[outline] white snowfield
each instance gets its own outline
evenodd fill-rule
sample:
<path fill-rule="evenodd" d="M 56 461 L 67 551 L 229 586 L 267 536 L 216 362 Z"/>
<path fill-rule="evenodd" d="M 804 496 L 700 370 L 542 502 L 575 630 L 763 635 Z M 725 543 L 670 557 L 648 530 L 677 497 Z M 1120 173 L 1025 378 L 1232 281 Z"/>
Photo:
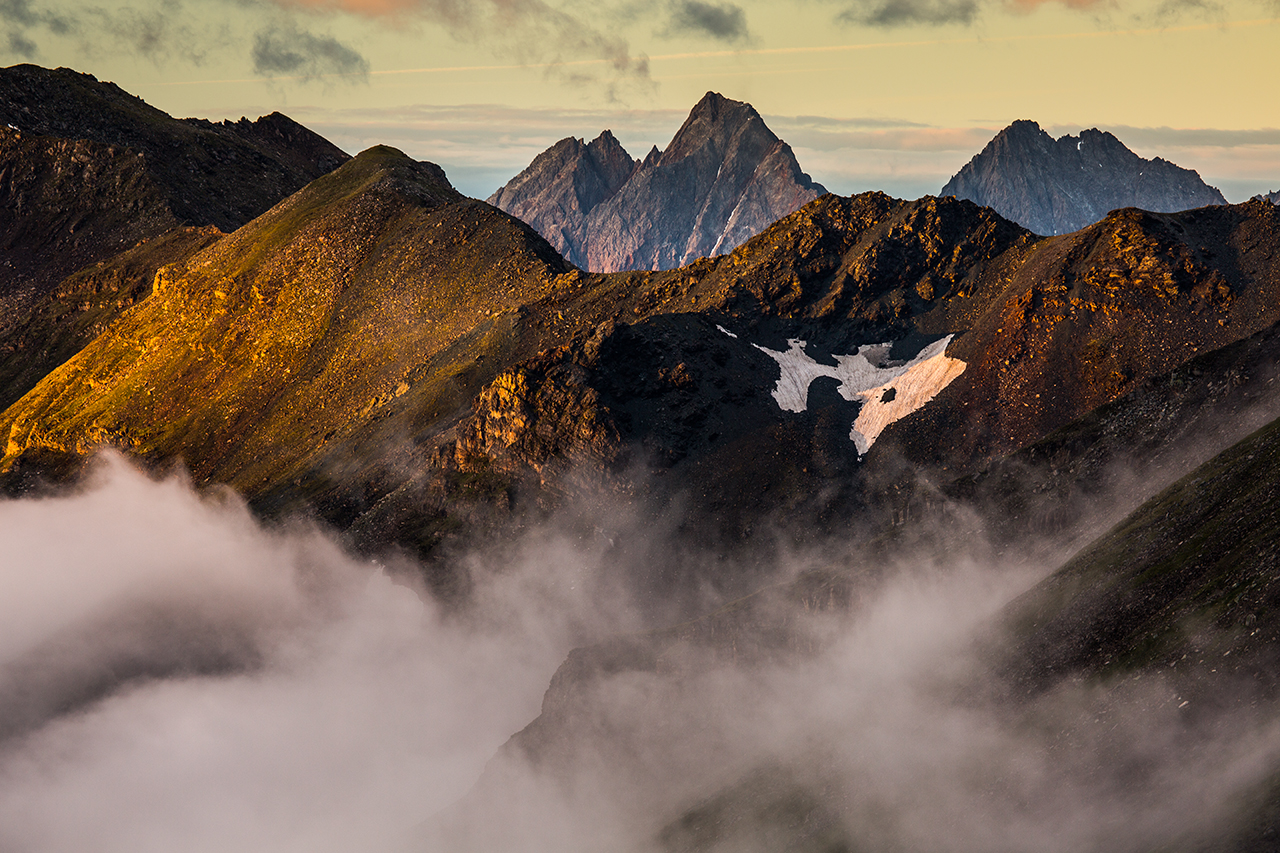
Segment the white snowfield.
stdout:
<path fill-rule="evenodd" d="M 966 362 L 948 357 L 943 353 L 952 335 L 927 348 L 911 362 L 904 373 L 880 386 L 859 392 L 866 400 L 853 425 L 850 437 L 857 447 L 860 456 L 866 453 L 875 440 L 888 425 L 923 407 L 965 370 Z M 887 403 L 884 398 L 891 388 L 894 393 Z M 933 352 L 925 358 L 925 352 Z"/>
<path fill-rule="evenodd" d="M 888 360 L 891 342 L 861 346 L 855 354 L 834 356 L 836 366 L 820 364 L 804 352 L 806 340 L 788 339 L 789 349 L 783 352 L 752 344 L 778 362 L 782 372 L 772 395 L 783 411 L 805 412 L 810 384 L 819 377 L 828 376 L 841 382 L 837 390 L 841 397 L 852 402 L 861 397 L 864 401 L 850 433 L 860 455 L 865 454 L 885 427 L 923 406 L 965 370 L 965 362 L 944 356 L 945 350 L 954 336 L 948 336 L 925 347 L 910 361 L 892 365 Z"/>

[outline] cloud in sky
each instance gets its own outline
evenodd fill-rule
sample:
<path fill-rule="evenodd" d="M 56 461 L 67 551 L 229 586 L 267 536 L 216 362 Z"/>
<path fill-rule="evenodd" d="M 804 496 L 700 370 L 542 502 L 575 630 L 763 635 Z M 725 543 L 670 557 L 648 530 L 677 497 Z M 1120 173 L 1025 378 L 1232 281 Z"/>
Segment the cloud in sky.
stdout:
<path fill-rule="evenodd" d="M 1024 13 L 1029 13 L 1045 6 L 1057 5 L 1078 11 L 1097 10 L 1118 10 L 1125 6 L 1134 7 L 1134 3 L 1121 0 L 853 0 L 837 17 L 840 22 L 877 27 L 898 27 L 922 25 L 973 24 L 986 8 Z M 1187 14 L 1216 15 L 1224 11 L 1224 5 L 1217 0 L 1163 0 L 1154 11 L 1154 19 L 1166 21 L 1182 17 Z"/>
<path fill-rule="evenodd" d="M 62 14 L 33 6 L 31 0 L 0 0 L 0 21 L 4 24 L 6 31 L 6 41 L 9 51 L 24 59 L 35 59 L 39 54 L 39 48 L 30 34 L 32 30 L 43 30 L 60 35 L 65 34 L 73 28 L 73 21 Z"/>
<path fill-rule="evenodd" d="M 892 27 L 925 24 L 935 25 L 956 23 L 969 24 L 976 18 L 979 8 L 978 0 L 857 0 L 837 16 L 841 22 L 880 27 Z"/>
<path fill-rule="evenodd" d="M 359 74 L 369 71 L 369 63 L 362 55 L 333 37 L 317 35 L 299 28 L 291 22 L 267 27 L 257 33 L 251 55 L 255 73 L 265 76 L 280 75 L 298 75 L 308 79 L 329 74 Z"/>
<path fill-rule="evenodd" d="M 1053 3 L 1076 9 L 1083 9 L 1117 5 L 1117 0 L 1009 0 L 1010 5 L 1014 7 L 1028 10 Z M 1171 0 L 1171 2 L 1181 2 L 1198 4 L 1202 0 Z"/>
<path fill-rule="evenodd" d="M 706 36 L 728 42 L 744 41 L 750 37 L 745 10 L 733 3 L 709 3 L 696 0 L 683 0 L 673 4 L 667 34 L 691 34 L 697 36 Z"/>
<path fill-rule="evenodd" d="M 573 80 L 605 82 L 611 99 L 623 83 L 647 83 L 649 75 L 647 58 L 633 52 L 627 40 L 581 15 L 539 0 L 473 0 L 464 4 L 451 0 L 303 0 L 299 5 L 287 0 L 271 0 L 283 10 L 309 7 L 316 14 L 339 12 L 359 16 L 399 30 L 407 24 L 420 23 L 441 28 L 457 41 L 482 46 L 496 56 L 513 58 L 519 63 L 549 66 L 548 73 Z M 583 59 L 603 60 L 597 67 L 603 74 L 578 66 L 569 70 L 564 64 Z"/>
<path fill-rule="evenodd" d="M 606 82 L 614 90 L 626 82 L 648 85 L 647 58 L 634 52 L 627 40 L 586 15 L 538 0 L 474 0 L 465 4 L 450 0 L 298 0 L 260 0 L 250 3 L 234 0 L 111 0 L 82 8 L 71 0 L 0 0 L 0 19 L 8 33 L 0 51 L 20 59 L 40 58 L 43 44 L 61 41 L 60 49 L 68 49 L 67 37 L 82 57 L 139 55 L 158 62 L 201 60 L 207 53 L 239 54 L 256 75 L 312 79 L 327 75 L 363 77 L 370 64 L 352 45 L 330 33 L 360 18 L 392 33 L 418 26 L 439 29 L 457 42 L 476 45 L 507 60 L 523 64 L 549 66 L 548 74 Z M 734 6 L 691 2 L 682 5 L 703 9 L 703 35 L 732 38 Z M 565 64 L 584 59 L 597 60 L 594 66 L 566 71 Z M 709 31 L 726 31 L 726 37 Z"/>

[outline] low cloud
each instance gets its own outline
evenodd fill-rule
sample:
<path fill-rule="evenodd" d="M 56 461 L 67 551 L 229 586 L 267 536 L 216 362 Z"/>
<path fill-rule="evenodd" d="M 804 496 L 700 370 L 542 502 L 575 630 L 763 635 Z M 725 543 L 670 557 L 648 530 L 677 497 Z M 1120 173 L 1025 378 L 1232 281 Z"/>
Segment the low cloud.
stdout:
<path fill-rule="evenodd" d="M 369 63 L 361 54 L 331 36 L 317 35 L 301 29 L 292 23 L 267 27 L 256 34 L 251 56 L 255 73 L 265 76 L 286 75 L 312 79 L 329 75 L 364 75 L 369 69 Z"/>
<path fill-rule="evenodd" d="M 111 852 L 178 849 L 206 853 L 240 850 L 392 851 L 403 832 L 464 794 L 502 742 L 536 716 L 546 684 L 570 647 L 632 624 L 618 596 L 599 580 L 604 544 L 578 541 L 549 527 L 502 556 L 502 572 L 481 552 L 467 558 L 478 591 L 472 608 L 444 611 L 411 583 L 413 565 L 388 568 L 346 555 L 325 533 L 305 527 L 269 530 L 259 525 L 231 493 L 198 496 L 182 478 L 152 481 L 118 459 L 108 459 L 93 485 L 78 495 L 42 500 L 0 501 L 0 714 L 0 849 L 30 853 L 84 849 Z"/>
<path fill-rule="evenodd" d="M 685 0 L 673 4 L 667 35 L 687 34 L 698 36 L 707 36 L 727 42 L 743 41 L 750 37 L 745 11 L 738 5 L 731 3 L 708 3 L 697 0 Z"/>
<path fill-rule="evenodd" d="M 827 637 L 824 650 L 810 658 L 757 665 L 708 659 L 689 646 L 665 650 L 657 667 L 604 666 L 559 693 L 539 728 L 502 751 L 461 806 L 428 827 L 418 849 L 625 850 L 656 851 L 822 849 L 1009 851 L 1200 849 L 1187 841 L 1228 835 L 1240 804 L 1263 782 L 1280 753 L 1280 729 L 1267 709 L 1219 718 L 1201 728 L 1184 713 L 1185 698 L 1162 676 L 1134 677 L 1119 685 L 1069 683 L 1039 699 L 1008 703 L 992 685 L 973 640 L 1028 579 L 1019 572 L 956 560 L 945 566 L 900 566 L 852 618 L 837 618 L 815 633 Z M 822 623 L 811 613 L 790 623 Z"/>
<path fill-rule="evenodd" d="M 784 557 L 778 576 L 819 568 L 862 579 L 850 611 L 824 611 L 784 597 L 718 611 L 783 627 L 795 646 L 751 654 L 754 623 L 729 623 L 710 645 L 651 633 L 626 592 L 646 569 L 674 556 L 660 528 L 597 505 L 529 529 L 515 541 L 455 557 L 475 581 L 473 600 L 446 611 L 411 583 L 413 564 L 385 567 L 347 554 L 318 529 L 262 527 L 230 491 L 199 495 L 181 477 L 155 481 L 110 457 L 90 487 L 69 497 L 0 501 L 0 694 L 6 723 L 20 709 L 23 723 L 0 733 L 0 849 L 22 851 L 366 851 L 516 849 L 530 853 L 602 850 L 658 851 L 792 849 L 799 834 L 831 850 L 855 839 L 870 849 L 1038 851 L 1179 849 L 1200 838 L 1227 837 L 1238 806 L 1268 778 L 1280 757 L 1280 730 L 1272 704 L 1196 719 L 1171 675 L 1147 672 L 1107 683 L 1067 681 L 1044 695 L 1010 701 L 986 656 L 994 617 L 1046 570 L 1022 553 L 885 561 L 864 575 L 866 544 L 851 540 Z M 641 643 L 670 641 L 659 656 L 579 657 L 552 682 L 569 648 L 611 639 Z M 644 544 L 629 563 L 612 539 Z M 543 709 L 539 723 L 510 742 Z"/>

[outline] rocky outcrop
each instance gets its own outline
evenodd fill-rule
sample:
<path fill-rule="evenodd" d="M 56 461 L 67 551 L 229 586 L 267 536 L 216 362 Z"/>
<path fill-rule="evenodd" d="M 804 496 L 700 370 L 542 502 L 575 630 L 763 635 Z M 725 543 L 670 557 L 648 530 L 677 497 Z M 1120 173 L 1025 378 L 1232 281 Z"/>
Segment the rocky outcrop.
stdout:
<path fill-rule="evenodd" d="M 1264 200 L 1269 201 L 1274 204 L 1280 205 L 1280 190 L 1277 190 L 1270 193 L 1262 194 L 1254 197 Z"/>
<path fill-rule="evenodd" d="M 826 191 L 801 171 L 789 146 L 776 137 L 750 105 L 709 93 L 696 105 L 665 151 L 652 150 L 640 164 L 631 159 L 608 131 L 587 145 L 576 139 L 562 140 L 491 197 L 489 202 L 529 223 L 579 267 L 599 272 L 672 269 L 700 258 L 728 252 L 779 219 Z"/>
<path fill-rule="evenodd" d="M 1083 130 L 1079 136 L 1064 135 L 1056 141 L 1033 121 L 1019 120 L 1002 131 L 942 188 L 940 195 L 968 199 L 991 208 L 1038 234 L 1053 235 L 1070 233 L 1102 219 L 1110 211 L 1129 206 L 1156 212 L 1174 212 L 1227 202 L 1219 191 L 1203 182 L 1197 173 L 1161 159 L 1147 160 L 1131 152 L 1112 134 L 1095 129 Z"/>

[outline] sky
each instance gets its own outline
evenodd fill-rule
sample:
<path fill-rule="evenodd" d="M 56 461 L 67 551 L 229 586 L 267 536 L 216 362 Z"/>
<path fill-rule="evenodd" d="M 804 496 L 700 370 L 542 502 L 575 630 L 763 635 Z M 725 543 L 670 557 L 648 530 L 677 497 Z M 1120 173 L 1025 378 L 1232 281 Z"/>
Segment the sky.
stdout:
<path fill-rule="evenodd" d="M 383 143 L 443 166 L 453 183 L 469 196 L 486 197 L 557 140 L 571 135 L 590 139 L 608 127 L 635 158 L 666 145 L 694 103 L 708 90 L 752 103 L 776 133 L 791 144 L 802 167 L 831 191 L 847 194 L 876 188 L 907 199 L 935 192 L 1003 127 L 1018 119 L 1032 119 L 1056 137 L 1094 126 L 1111 132 L 1137 153 L 1194 169 L 1234 202 L 1280 188 L 1280 0 L 615 0 L 0 0 L 0 62 L 68 66 L 113 82 L 173 115 L 223 119 L 283 111 L 352 153 Z"/>

